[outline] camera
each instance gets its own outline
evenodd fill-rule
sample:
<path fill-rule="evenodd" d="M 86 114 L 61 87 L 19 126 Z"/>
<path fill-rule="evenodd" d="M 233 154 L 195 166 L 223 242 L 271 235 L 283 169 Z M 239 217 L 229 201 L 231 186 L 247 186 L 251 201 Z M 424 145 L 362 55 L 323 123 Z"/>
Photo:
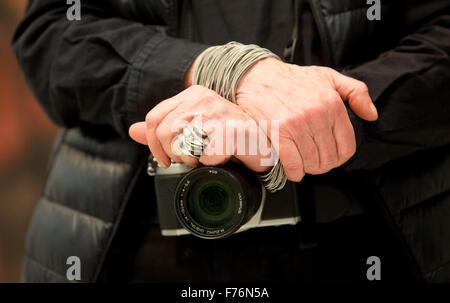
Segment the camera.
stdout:
<path fill-rule="evenodd" d="M 215 239 L 227 237 L 235 233 L 258 227 L 285 225 L 289 224 L 294 225 L 300 221 L 296 183 L 288 181 L 282 190 L 272 193 L 268 192 L 260 182 L 255 174 L 240 164 L 229 162 L 221 166 L 192 168 L 184 163 L 174 163 L 168 168 L 161 168 L 150 155 L 148 170 L 148 174 L 154 177 L 157 207 L 162 236 L 176 236 L 191 234 L 204 239 Z"/>

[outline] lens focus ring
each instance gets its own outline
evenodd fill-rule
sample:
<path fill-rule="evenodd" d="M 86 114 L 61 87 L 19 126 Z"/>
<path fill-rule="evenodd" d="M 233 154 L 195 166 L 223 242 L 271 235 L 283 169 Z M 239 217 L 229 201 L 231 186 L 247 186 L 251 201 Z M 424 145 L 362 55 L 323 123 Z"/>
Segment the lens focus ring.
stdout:
<path fill-rule="evenodd" d="M 219 167 L 202 167 L 191 171 L 183 177 L 177 187 L 175 195 L 175 208 L 178 219 L 183 227 L 195 235 L 202 238 L 221 238 L 230 235 L 239 229 L 256 211 L 261 201 L 257 194 L 249 195 L 247 194 L 252 191 L 248 188 L 254 188 L 260 191 L 260 185 L 255 177 L 243 176 L 246 174 L 237 170 L 232 170 Z"/>

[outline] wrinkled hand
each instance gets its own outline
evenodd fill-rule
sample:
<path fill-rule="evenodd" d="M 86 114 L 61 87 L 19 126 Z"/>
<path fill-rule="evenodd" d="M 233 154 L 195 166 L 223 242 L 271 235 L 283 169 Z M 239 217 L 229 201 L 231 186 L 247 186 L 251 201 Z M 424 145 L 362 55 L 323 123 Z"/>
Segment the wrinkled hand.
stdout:
<path fill-rule="evenodd" d="M 239 152 L 237 143 L 238 138 L 245 138 L 245 142 L 239 141 L 240 145 L 248 145 L 251 138 L 258 138 L 260 130 L 256 122 L 252 119 L 240 108 L 236 105 L 223 98 L 213 91 L 201 86 L 191 86 L 175 96 L 161 102 L 147 113 L 145 122 L 139 122 L 132 125 L 129 130 L 130 137 L 141 144 L 148 145 L 153 155 L 161 166 L 169 167 L 172 160 L 176 162 L 183 162 L 194 167 L 200 164 L 211 166 L 218 165 L 228 161 L 232 157 L 236 158 L 251 170 L 261 172 L 267 170 L 270 164 L 264 165 L 263 159 L 268 157 L 265 153 L 271 149 L 266 137 L 266 149 L 258 149 L 256 153 Z M 177 153 L 173 148 L 176 137 L 184 127 L 193 127 L 201 119 L 201 127 L 210 140 L 207 147 L 198 160 L 192 157 Z M 233 136 L 227 136 L 226 128 L 237 130 Z M 232 148 L 227 151 L 227 146 Z"/>
<path fill-rule="evenodd" d="M 377 119 L 377 112 L 368 93 L 367 86 L 362 82 L 343 75 L 330 68 L 314 66 L 304 67 L 288 64 L 273 58 L 269 58 L 258 61 L 241 79 L 237 89 L 237 104 L 256 121 L 267 120 L 279 120 L 279 143 L 272 142 L 279 155 L 288 179 L 294 181 L 300 181 L 305 173 L 314 174 L 322 174 L 345 163 L 355 152 L 356 147 L 354 130 L 348 116 L 343 100 L 348 102 L 352 111 L 362 119 L 372 121 Z M 268 137 L 272 138 L 269 131 Z"/>

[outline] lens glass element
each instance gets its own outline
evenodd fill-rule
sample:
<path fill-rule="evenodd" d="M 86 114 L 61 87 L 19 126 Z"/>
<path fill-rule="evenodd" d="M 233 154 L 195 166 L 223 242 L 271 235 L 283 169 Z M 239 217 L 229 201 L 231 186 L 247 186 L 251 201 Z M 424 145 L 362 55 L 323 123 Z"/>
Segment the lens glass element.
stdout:
<path fill-rule="evenodd" d="M 174 207 L 177 218 L 182 227 L 198 237 L 208 239 L 213 239 L 222 238 L 230 235 L 237 231 L 243 225 L 248 222 L 261 205 L 262 197 L 261 185 L 252 172 L 247 170 L 238 164 L 227 163 L 227 166 L 211 167 L 201 167 L 191 170 L 181 178 L 175 190 L 174 201 Z"/>
<path fill-rule="evenodd" d="M 189 202 L 188 205 L 189 213 L 196 222 L 207 228 L 214 228 L 222 226 L 225 223 L 233 216 L 235 205 L 233 202 L 233 195 L 228 185 L 218 180 L 212 180 L 204 179 L 196 182 L 191 188 L 188 197 Z"/>

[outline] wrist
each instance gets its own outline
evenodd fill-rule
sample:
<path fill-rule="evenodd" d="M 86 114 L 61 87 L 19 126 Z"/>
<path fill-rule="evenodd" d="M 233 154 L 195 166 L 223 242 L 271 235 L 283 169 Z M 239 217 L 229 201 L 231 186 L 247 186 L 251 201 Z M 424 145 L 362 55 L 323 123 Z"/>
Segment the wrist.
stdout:
<path fill-rule="evenodd" d="M 276 88 L 277 82 L 288 74 L 289 65 L 277 58 L 271 57 L 267 57 L 261 59 L 256 62 L 243 74 L 238 83 L 236 89 L 236 98 L 241 94 L 245 92 L 250 88 L 254 88 L 258 89 L 262 86 L 266 88 Z"/>
<path fill-rule="evenodd" d="M 260 60 L 266 58 L 271 57 L 279 59 L 277 55 L 274 54 L 267 49 L 262 48 L 256 45 L 246 45 L 236 42 L 230 42 L 225 45 L 221 45 L 208 48 L 199 57 L 199 61 L 193 69 L 193 74 L 192 83 L 203 85 L 215 91 L 220 95 L 231 102 L 236 103 L 236 90 L 242 76 L 256 63 Z M 189 81 L 189 74 L 187 81 Z M 279 60 L 274 61 L 281 62 Z"/>

